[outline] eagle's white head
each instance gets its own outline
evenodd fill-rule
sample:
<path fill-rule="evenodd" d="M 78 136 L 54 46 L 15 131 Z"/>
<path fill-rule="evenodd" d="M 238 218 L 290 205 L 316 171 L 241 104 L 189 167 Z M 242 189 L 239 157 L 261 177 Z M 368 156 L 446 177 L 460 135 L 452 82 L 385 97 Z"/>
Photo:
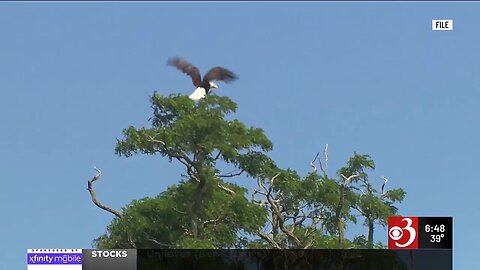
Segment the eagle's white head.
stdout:
<path fill-rule="evenodd" d="M 211 81 L 208 83 L 210 83 L 210 87 L 214 89 L 218 89 L 218 85 L 215 83 Z"/>

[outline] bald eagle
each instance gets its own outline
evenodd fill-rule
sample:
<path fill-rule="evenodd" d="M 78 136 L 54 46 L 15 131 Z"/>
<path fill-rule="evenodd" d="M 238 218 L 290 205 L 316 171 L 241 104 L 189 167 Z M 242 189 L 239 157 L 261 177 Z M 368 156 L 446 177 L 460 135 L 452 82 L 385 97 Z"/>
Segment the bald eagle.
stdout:
<path fill-rule="evenodd" d="M 212 81 L 223 81 L 229 83 L 239 78 L 232 72 L 222 67 L 215 67 L 209 70 L 204 76 L 202 81 L 199 69 L 188 62 L 179 58 L 172 58 L 168 60 L 167 64 L 171 66 L 175 67 L 192 78 L 192 83 L 196 88 L 193 93 L 189 97 L 193 100 L 198 100 L 204 97 L 209 94 L 210 89 L 215 89 L 219 86 Z"/>

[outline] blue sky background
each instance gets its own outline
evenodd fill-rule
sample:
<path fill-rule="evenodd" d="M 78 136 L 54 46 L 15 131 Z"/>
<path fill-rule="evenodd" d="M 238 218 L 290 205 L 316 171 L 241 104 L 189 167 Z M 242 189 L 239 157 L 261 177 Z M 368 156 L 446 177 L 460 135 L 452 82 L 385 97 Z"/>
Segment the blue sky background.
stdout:
<path fill-rule="evenodd" d="M 0 223 L 0 269 L 25 269 L 26 248 L 90 248 L 92 240 L 103 233 L 113 217 L 92 204 L 86 188 L 96 165 L 105 172 L 95 188 L 101 201 L 118 209 L 135 199 L 155 195 L 178 181 L 182 168 L 159 157 L 120 158 L 114 155 L 116 138 L 122 138 L 122 128 L 146 125 L 151 114 L 148 98 L 155 90 L 166 95 L 179 92 L 189 94 L 193 87 L 188 77 L 165 65 L 169 57 L 180 56 L 194 63 L 203 71 L 220 64 L 236 72 L 241 79 L 230 85 L 221 84 L 219 94 L 227 96 L 239 104 L 237 118 L 249 125 L 263 128 L 274 144 L 272 156 L 280 166 L 294 168 L 303 175 L 310 170 L 309 164 L 316 152 L 329 143 L 329 168 L 332 173 L 342 166 L 354 151 L 371 155 L 378 167 L 370 179 L 378 187 L 382 184 L 381 174 L 389 178 L 389 188 L 403 187 L 408 194 L 400 209 L 401 214 L 417 216 L 454 216 L 454 269 L 474 269 L 480 216 L 477 210 L 478 198 L 479 107 L 480 67 L 478 16 L 480 3 L 366 3 L 0 3 L 0 180 L 0 211 L 3 216 Z M 454 31 L 431 31 L 431 19 L 454 19 Z M 374 239 L 386 242 L 386 230 L 378 229 Z"/>

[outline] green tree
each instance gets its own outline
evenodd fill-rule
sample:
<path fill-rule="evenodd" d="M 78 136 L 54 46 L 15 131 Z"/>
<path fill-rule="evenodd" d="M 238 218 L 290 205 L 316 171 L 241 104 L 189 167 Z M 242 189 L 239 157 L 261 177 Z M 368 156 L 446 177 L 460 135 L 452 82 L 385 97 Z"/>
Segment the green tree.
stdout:
<path fill-rule="evenodd" d="M 108 233 L 95 240 L 95 246 L 102 248 L 125 248 L 129 247 L 144 248 L 219 248 L 242 247 L 241 239 L 236 236 L 241 232 L 253 234 L 260 223 L 265 221 L 265 214 L 262 208 L 247 201 L 245 194 L 246 190 L 233 184 L 220 182 L 234 192 L 233 194 L 219 190 L 215 183 L 220 183 L 212 180 L 207 190 L 212 191 L 205 194 L 202 207 L 198 214 L 202 222 L 198 233 L 195 237 L 191 232 L 189 227 L 190 223 L 188 211 L 195 202 L 195 194 L 198 184 L 194 182 L 185 182 L 172 186 L 154 198 L 145 198 L 133 201 L 123 209 L 123 214 L 121 218 L 116 217 L 108 227 Z"/>
<path fill-rule="evenodd" d="M 133 201 L 120 212 L 103 205 L 96 198 L 93 183 L 100 178 L 100 172 L 89 183 L 89 190 L 96 205 L 116 216 L 104 234 L 95 240 L 95 245 L 100 248 L 219 248 L 238 247 L 283 249 L 373 247 L 373 234 L 375 224 L 385 225 L 388 216 L 396 213 L 397 209 L 393 204 L 402 202 L 405 193 L 400 189 L 378 193 L 368 181 L 367 171 L 376 168 L 373 160 L 367 155 L 354 154 L 348 161 L 346 166 L 340 169 L 336 178 L 328 177 L 328 155 L 326 147 L 324 162 L 319 164 L 322 174 L 318 173 L 315 162 L 319 154 L 310 165 L 315 169 L 303 177 L 292 169 L 280 169 L 266 153 L 274 147 L 261 128 L 247 127 L 237 119 L 229 120 L 236 109 L 236 104 L 226 97 L 210 95 L 196 103 L 184 96 L 172 95 L 165 97 L 155 92 L 151 99 L 153 114 L 150 128 L 136 128 L 131 126 L 123 130 L 124 138 L 117 142 L 116 153 L 121 156 L 129 157 L 136 154 L 160 155 L 185 167 L 185 174 L 178 184 L 172 186 L 154 198 L 145 198 Z M 368 230 L 367 236 L 359 236 L 352 240 L 345 239 L 345 230 L 348 222 L 357 223 L 356 213 L 360 213 Z M 257 187 L 251 193 L 251 199 L 247 199 L 247 189 L 224 180 L 242 175 L 257 180 Z M 237 172 L 225 173 L 226 167 Z"/>
<path fill-rule="evenodd" d="M 133 202 L 123 210 L 123 216 L 118 216 L 109 227 L 108 233 L 96 240 L 97 246 L 110 246 L 127 245 L 136 247 L 140 246 L 164 245 L 174 247 L 210 248 L 217 247 L 228 247 L 241 244 L 236 239 L 236 235 L 240 230 L 251 233 L 254 228 L 262 225 L 265 220 L 262 208 L 248 201 L 245 196 L 246 190 L 234 185 L 225 183 L 222 179 L 246 174 L 253 177 L 268 173 L 276 168 L 275 163 L 264 153 L 272 149 L 272 144 L 264 134 L 263 130 L 258 128 L 248 128 L 238 120 L 226 120 L 225 117 L 236 110 L 236 105 L 228 98 L 211 95 L 197 103 L 184 96 L 176 95 L 164 97 L 156 92 L 151 99 L 154 116 L 150 119 L 152 128 L 137 128 L 130 126 L 123 131 L 125 139 L 117 141 L 116 154 L 129 157 L 135 154 L 160 155 L 184 165 L 187 174 L 178 186 L 174 186 L 154 199 L 147 198 Z M 238 174 L 223 174 L 217 165 L 220 160 L 238 169 Z M 149 226 L 155 227 L 156 232 L 149 232 Z M 169 236 L 158 236 L 167 232 Z"/>
<path fill-rule="evenodd" d="M 296 172 L 289 170 L 280 172 L 270 179 L 258 179 L 258 186 L 253 193 L 252 201 L 265 207 L 269 213 L 268 226 L 257 232 L 264 241 L 254 241 L 254 247 L 295 248 L 365 248 L 382 247 L 381 244 L 373 245 L 373 239 L 374 226 L 376 222 L 384 226 L 389 216 L 395 215 L 397 210 L 394 204 L 402 201 L 405 194 L 402 189 L 391 190 L 377 196 L 373 187 L 369 184 L 367 171 L 375 168 L 374 161 L 367 155 L 360 155 L 356 153 L 348 160 L 347 165 L 339 170 L 337 178 L 330 178 L 327 173 L 327 150 L 325 150 L 325 162 L 318 164 L 324 175 L 317 174 L 317 167 L 312 163 L 314 171 L 302 178 Z M 364 224 L 368 229 L 368 237 L 360 236 L 352 240 L 345 239 L 345 229 L 348 222 L 357 223 L 356 213 L 360 213 L 365 220 Z M 364 194 L 363 185 L 368 187 L 368 194 Z M 318 153 L 314 161 L 318 158 Z"/>

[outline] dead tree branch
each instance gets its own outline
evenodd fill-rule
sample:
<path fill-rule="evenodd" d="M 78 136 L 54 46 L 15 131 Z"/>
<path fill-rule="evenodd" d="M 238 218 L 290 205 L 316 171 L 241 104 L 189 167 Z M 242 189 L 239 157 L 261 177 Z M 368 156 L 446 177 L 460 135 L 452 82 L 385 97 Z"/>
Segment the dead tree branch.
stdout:
<path fill-rule="evenodd" d="M 233 192 L 233 190 L 226 187 L 222 185 L 218 184 L 217 186 L 221 189 L 230 194 L 230 195 L 234 195 L 236 194 L 234 190 Z"/>
<path fill-rule="evenodd" d="M 280 173 L 269 179 L 257 179 L 258 186 L 254 191 L 252 195 L 252 201 L 259 204 L 267 209 L 269 213 L 269 217 L 268 221 L 272 229 L 268 232 L 259 230 L 258 235 L 269 243 L 273 248 L 289 248 L 290 246 L 296 248 L 308 248 L 315 244 L 315 236 L 311 239 L 313 234 L 317 231 L 317 226 L 321 221 L 326 219 L 321 209 L 321 206 L 315 206 L 313 210 L 310 203 L 306 202 L 301 203 L 292 209 L 287 209 L 283 201 L 285 197 L 282 191 L 276 189 L 275 185 Z M 307 220 L 311 220 L 305 231 L 299 235 L 300 231 L 296 230 L 299 226 L 303 226 Z M 261 199 L 256 197 L 261 195 Z M 317 154 L 317 159 L 320 154 Z M 316 160 L 315 158 L 312 165 Z"/>
<path fill-rule="evenodd" d="M 313 169 L 314 172 L 317 172 L 317 169 L 315 165 L 314 166 L 316 159 L 317 161 L 318 155 L 319 157 L 320 152 L 317 152 L 317 153 L 314 159 L 310 164 L 310 165 Z"/>
<path fill-rule="evenodd" d="M 346 175 L 341 174 L 341 175 L 344 179 L 344 185 L 345 187 L 349 185 L 351 183 L 352 179 L 360 176 L 360 174 L 355 174 L 348 177 L 344 176 Z"/>
<path fill-rule="evenodd" d="M 384 182 L 381 187 L 381 196 L 384 196 L 386 192 L 384 189 L 385 189 L 385 185 L 387 184 L 388 180 L 388 179 L 383 176 L 381 176 L 384 180 Z"/>
<path fill-rule="evenodd" d="M 324 151 L 324 165 L 322 165 L 322 163 L 320 159 L 319 158 L 319 162 L 320 168 L 326 178 L 328 175 L 328 144 L 326 144 Z"/>
<path fill-rule="evenodd" d="M 325 176 L 329 175 L 328 174 L 328 145 L 327 143 L 324 150 L 325 164 L 325 168 L 321 171 L 323 171 Z"/>
<path fill-rule="evenodd" d="M 92 179 L 88 181 L 88 186 L 87 190 L 88 190 L 91 196 L 93 203 L 98 207 L 102 209 L 111 213 L 121 219 L 123 216 L 120 212 L 114 209 L 104 205 L 97 200 L 95 190 L 94 192 L 93 183 L 96 181 L 101 177 L 102 173 L 98 168 L 94 167 L 94 168 L 97 172 L 97 173 Z"/>

